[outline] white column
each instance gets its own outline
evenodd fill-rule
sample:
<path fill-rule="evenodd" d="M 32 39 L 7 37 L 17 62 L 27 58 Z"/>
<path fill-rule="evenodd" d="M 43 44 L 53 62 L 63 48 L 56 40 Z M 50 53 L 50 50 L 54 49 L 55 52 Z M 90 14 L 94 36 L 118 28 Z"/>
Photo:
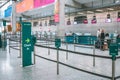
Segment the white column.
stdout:
<path fill-rule="evenodd" d="M 58 28 L 57 33 L 58 31 L 58 37 L 60 37 L 64 36 L 65 32 L 65 10 L 64 12 L 65 8 L 65 0 L 59 0 L 60 3 L 59 8 L 59 23 L 57 27 L 58 27 L 57 30 Z"/>
<path fill-rule="evenodd" d="M 11 18 L 12 22 L 11 21 L 12 24 L 12 32 L 15 33 L 16 31 L 16 2 L 14 1 L 12 1 L 12 20 Z"/>

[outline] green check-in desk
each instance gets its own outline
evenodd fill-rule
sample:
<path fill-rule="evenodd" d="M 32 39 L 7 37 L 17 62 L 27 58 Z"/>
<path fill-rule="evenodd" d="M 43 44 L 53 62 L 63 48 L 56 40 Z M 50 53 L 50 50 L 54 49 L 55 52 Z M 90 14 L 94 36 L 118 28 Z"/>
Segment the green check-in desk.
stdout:
<path fill-rule="evenodd" d="M 74 36 L 72 35 L 68 35 L 66 36 L 65 37 L 65 42 L 70 43 L 74 43 Z"/>
<path fill-rule="evenodd" d="M 94 43 L 95 40 L 96 42 L 97 38 L 96 36 L 88 35 L 80 35 L 82 36 L 78 36 L 78 44 L 87 45 L 93 45 Z"/>

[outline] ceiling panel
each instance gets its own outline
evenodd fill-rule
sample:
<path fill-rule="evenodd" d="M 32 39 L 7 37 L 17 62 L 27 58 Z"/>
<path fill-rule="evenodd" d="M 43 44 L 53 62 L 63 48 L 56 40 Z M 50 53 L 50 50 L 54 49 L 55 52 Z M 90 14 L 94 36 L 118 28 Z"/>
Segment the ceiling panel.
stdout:
<path fill-rule="evenodd" d="M 88 3 L 94 1 L 100 1 L 98 0 L 73 0 L 83 4 Z"/>
<path fill-rule="evenodd" d="M 0 0 L 0 6 L 6 2 L 7 1 L 9 0 Z"/>

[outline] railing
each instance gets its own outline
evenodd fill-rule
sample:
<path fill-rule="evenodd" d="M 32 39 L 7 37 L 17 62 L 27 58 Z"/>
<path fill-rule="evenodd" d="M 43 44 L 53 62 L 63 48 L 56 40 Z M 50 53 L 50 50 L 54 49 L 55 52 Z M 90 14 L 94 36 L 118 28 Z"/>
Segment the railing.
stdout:
<path fill-rule="evenodd" d="M 112 79 L 113 80 L 112 77 L 112 76 L 105 75 L 97 73 L 91 71 L 85 70 L 84 69 L 75 67 L 60 61 L 59 60 L 59 51 L 67 52 L 66 53 L 66 60 L 68 60 L 68 54 L 74 54 L 84 56 L 92 57 L 93 59 L 93 67 L 95 67 L 95 65 L 96 59 L 94 58 L 106 59 L 111 60 L 111 57 L 110 56 L 96 55 L 95 50 L 95 46 L 86 46 L 88 47 L 74 43 L 71 44 L 74 45 L 74 50 L 75 51 L 69 50 L 68 49 L 68 45 L 72 43 L 68 43 L 61 41 L 63 42 L 61 43 L 66 45 L 66 49 L 61 49 L 63 48 L 58 49 L 54 47 L 50 47 L 50 45 L 54 45 L 54 40 L 47 40 L 43 39 L 43 40 L 38 39 L 37 41 L 43 41 L 45 42 L 40 42 L 36 43 L 35 47 L 33 48 L 35 48 L 34 55 L 34 64 L 36 60 L 35 57 L 35 56 L 45 59 L 49 61 L 55 62 L 62 65 L 75 69 L 86 73 L 98 76 L 109 79 Z M 56 50 L 58 53 L 57 60 L 53 60 L 48 58 L 46 58 L 37 54 L 36 51 L 37 51 L 36 47 L 41 48 L 49 49 L 48 50 L 48 55 L 50 55 L 50 50 Z M 75 49 L 76 47 L 80 47 L 89 48 L 93 49 L 93 54 L 89 54 L 80 52 L 77 52 Z M 116 79 L 119 79 L 120 77 L 120 76 L 115 76 L 114 80 Z M 14 41 L 12 42 L 16 41 L 14 42 L 20 42 L 15 40 L 10 39 L 10 41 Z M 8 46 L 11 47 L 14 49 L 16 48 L 13 48 L 18 46 L 16 46 Z M 116 60 L 120 59 L 120 57 L 119 55 L 116 59 Z M 59 71 L 59 66 L 58 64 L 57 69 Z M 60 73 L 58 72 L 57 72 L 58 75 Z M 19 50 L 21 49 L 17 49 L 15 50 Z M 11 45 L 13 44 L 8 44 Z"/>

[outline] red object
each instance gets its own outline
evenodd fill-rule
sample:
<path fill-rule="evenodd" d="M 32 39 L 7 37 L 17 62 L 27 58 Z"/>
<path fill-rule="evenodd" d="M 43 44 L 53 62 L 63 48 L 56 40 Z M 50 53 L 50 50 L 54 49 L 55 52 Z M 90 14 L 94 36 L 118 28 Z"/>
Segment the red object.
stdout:
<path fill-rule="evenodd" d="M 117 18 L 117 22 L 120 22 L 120 18 Z"/>
<path fill-rule="evenodd" d="M 59 14 L 55 14 L 54 16 L 54 20 L 55 22 L 59 22 Z"/>
<path fill-rule="evenodd" d="M 96 24 L 98 22 L 95 20 L 91 20 L 92 25 L 93 24 Z"/>
<path fill-rule="evenodd" d="M 83 20 L 84 24 L 88 24 L 88 20 L 84 20 L 84 22 Z"/>
<path fill-rule="evenodd" d="M 55 0 L 34 0 L 34 8 L 36 8 L 50 4 L 55 2 Z"/>

